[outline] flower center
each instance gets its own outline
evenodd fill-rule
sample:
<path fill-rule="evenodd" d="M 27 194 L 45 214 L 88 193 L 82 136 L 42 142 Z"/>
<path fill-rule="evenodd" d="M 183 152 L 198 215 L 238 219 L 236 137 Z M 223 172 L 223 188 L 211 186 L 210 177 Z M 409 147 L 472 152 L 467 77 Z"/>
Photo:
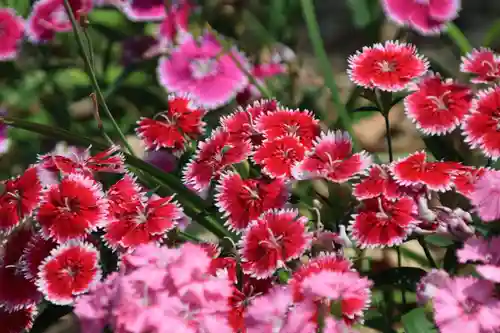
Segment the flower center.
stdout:
<path fill-rule="evenodd" d="M 449 94 L 449 91 L 448 91 L 443 94 L 443 95 L 439 97 L 435 96 L 427 96 L 426 98 L 430 100 L 436 107 L 437 109 L 437 111 L 447 111 L 448 109 L 448 107 L 444 99 L 447 94 Z"/>
<path fill-rule="evenodd" d="M 465 314 L 473 314 L 477 312 L 479 307 L 479 303 L 476 301 L 472 299 L 468 298 L 462 305 L 462 308 Z"/>
<path fill-rule="evenodd" d="M 211 58 L 204 59 L 192 59 L 189 65 L 192 77 L 199 80 L 215 75 L 217 70 L 217 63 L 215 59 Z"/>
<path fill-rule="evenodd" d="M 284 125 L 285 129 L 289 135 L 294 135 L 298 134 L 299 128 L 300 127 L 296 124 L 286 124 Z"/>
<path fill-rule="evenodd" d="M 396 65 L 392 62 L 384 60 L 385 61 L 382 61 L 378 64 L 382 72 L 394 72 L 396 68 Z"/>

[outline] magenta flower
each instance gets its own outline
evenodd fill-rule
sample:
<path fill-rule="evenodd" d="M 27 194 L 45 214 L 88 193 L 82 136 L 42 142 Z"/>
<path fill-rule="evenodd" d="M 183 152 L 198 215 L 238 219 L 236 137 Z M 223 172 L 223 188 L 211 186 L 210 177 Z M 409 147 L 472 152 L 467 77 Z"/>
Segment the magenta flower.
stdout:
<path fill-rule="evenodd" d="M 408 26 L 414 29 L 424 35 L 438 34 L 446 28 L 446 23 L 456 18 L 461 7 L 461 0 L 382 0 L 382 5 L 387 16 L 393 21 L 400 25 Z"/>
<path fill-rule="evenodd" d="M 500 299 L 496 298 L 495 286 L 492 282 L 469 277 L 458 277 L 450 280 L 436 292 L 433 302 L 435 321 L 441 333 L 454 333 L 459 332 L 478 333 L 494 332 L 500 330 Z"/>
<path fill-rule="evenodd" d="M 500 218 L 500 171 L 492 170 L 487 170 L 482 177 L 477 180 L 474 186 L 474 189 L 470 196 L 471 203 L 475 206 L 475 210 L 484 222 L 488 222 L 496 220 Z"/>
<path fill-rule="evenodd" d="M 463 263 L 470 262 L 475 262 L 479 263 L 476 267 L 476 271 L 484 278 L 493 282 L 500 283 L 500 237 L 494 237 L 488 240 L 480 238 L 471 238 L 465 242 L 463 248 L 458 250 L 457 254 L 459 261 Z"/>
<path fill-rule="evenodd" d="M 239 51 L 234 48 L 226 52 L 221 44 L 211 34 L 206 34 L 197 40 L 191 35 L 186 36 L 168 57 L 161 57 L 157 70 L 159 82 L 170 92 L 181 94 L 189 93 L 199 105 L 207 109 L 215 109 L 227 103 L 248 85 L 248 79 L 244 72 L 239 69 L 233 57 L 245 68 L 250 69 L 248 61 Z"/>
<path fill-rule="evenodd" d="M 154 21 L 163 19 L 166 15 L 165 6 L 164 0 L 123 0 L 117 5 L 131 21 Z"/>
<path fill-rule="evenodd" d="M 21 17 L 17 16 L 15 10 L 8 8 L 0 8 L 0 61 L 4 61 L 11 60 L 17 57 L 18 47 L 23 37 L 24 33 L 24 21 Z"/>
<path fill-rule="evenodd" d="M 433 269 L 424 276 L 417 285 L 416 294 L 418 304 L 424 305 L 427 301 L 431 300 L 435 296 L 438 289 L 444 286 L 448 283 L 450 278 L 448 274 L 442 270 Z"/>

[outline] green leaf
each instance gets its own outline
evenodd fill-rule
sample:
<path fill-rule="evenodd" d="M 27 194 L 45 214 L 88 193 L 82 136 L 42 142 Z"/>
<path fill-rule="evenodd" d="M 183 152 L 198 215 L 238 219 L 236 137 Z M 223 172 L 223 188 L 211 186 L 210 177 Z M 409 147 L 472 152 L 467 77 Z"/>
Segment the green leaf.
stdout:
<path fill-rule="evenodd" d="M 492 44 L 491 43 L 498 39 L 500 36 L 500 19 L 494 22 L 486 33 L 482 44 L 484 47 L 488 47 Z"/>
<path fill-rule="evenodd" d="M 433 323 L 428 319 L 423 308 L 417 308 L 402 316 L 402 322 L 405 332 L 406 333 L 436 333 L 438 332 L 435 327 Z"/>
<path fill-rule="evenodd" d="M 351 10 L 355 27 L 359 28 L 363 28 L 369 25 L 374 19 L 374 18 L 371 12 L 369 4 L 369 0 L 348 0 L 347 2 Z"/>
<path fill-rule="evenodd" d="M 459 162 L 464 162 L 464 160 L 460 153 L 453 148 L 451 143 L 447 142 L 446 137 L 430 136 L 424 136 L 423 139 L 424 142 L 429 151 L 433 154 L 436 160 L 443 160 Z"/>
<path fill-rule="evenodd" d="M 444 236 L 434 234 L 426 237 L 425 236 L 425 241 L 430 244 L 440 247 L 447 247 L 455 243 L 449 238 Z"/>
<path fill-rule="evenodd" d="M 456 254 L 456 250 L 460 247 L 460 243 L 454 243 L 454 245 L 449 247 L 446 252 L 443 261 L 443 269 L 451 274 L 456 272 L 457 268 L 457 264 L 458 260 Z"/>
<path fill-rule="evenodd" d="M 388 286 L 409 291 L 416 291 L 416 285 L 420 280 L 426 273 L 423 269 L 414 267 L 394 267 L 375 274 L 369 275 L 369 278 L 372 279 L 376 287 L 386 287 Z"/>

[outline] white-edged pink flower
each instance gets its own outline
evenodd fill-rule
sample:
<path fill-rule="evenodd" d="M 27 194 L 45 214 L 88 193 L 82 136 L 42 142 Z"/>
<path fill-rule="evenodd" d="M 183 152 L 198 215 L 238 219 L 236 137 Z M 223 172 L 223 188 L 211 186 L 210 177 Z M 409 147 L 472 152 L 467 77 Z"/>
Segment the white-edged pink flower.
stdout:
<path fill-rule="evenodd" d="M 245 68 L 249 69 L 248 60 L 235 48 L 225 51 L 223 47 L 215 37 L 207 33 L 198 39 L 190 35 L 185 36 L 176 48 L 172 50 L 168 57 L 162 57 L 159 61 L 157 72 L 159 82 L 167 91 L 179 94 L 190 93 L 198 104 L 209 110 L 215 109 L 227 103 L 236 96 L 236 94 L 248 85 L 248 79 L 244 72 L 239 68 L 233 57 Z"/>
<path fill-rule="evenodd" d="M 26 33 L 30 41 L 36 43 L 46 42 L 54 38 L 56 32 L 67 32 L 72 30 L 71 23 L 63 4 L 65 0 L 37 0 L 34 5 L 31 13 L 28 19 L 26 27 Z M 87 15 L 93 8 L 93 0 L 69 0 L 69 4 L 77 22 L 82 15 Z"/>
<path fill-rule="evenodd" d="M 415 123 L 418 129 L 427 135 L 442 135 L 450 133 L 457 128 L 461 124 L 471 108 L 473 95 L 471 89 L 465 85 L 456 83 L 451 79 L 442 80 L 439 75 L 431 74 L 424 77 L 421 81 L 416 84 L 416 91 L 407 96 L 404 100 L 405 111 L 407 116 Z"/>
<path fill-rule="evenodd" d="M 40 266 L 38 276 L 36 283 L 40 292 L 44 294 L 45 298 L 51 302 L 60 305 L 65 305 L 72 304 L 76 296 L 80 295 L 86 292 L 96 283 L 100 280 L 101 272 L 99 265 L 99 252 L 95 247 L 87 243 L 75 241 L 71 241 L 63 244 L 51 251 L 50 256 L 46 258 Z"/>
<path fill-rule="evenodd" d="M 297 179 L 324 178 L 336 183 L 343 183 L 362 173 L 367 168 L 371 165 L 372 161 L 371 157 L 365 152 L 357 153 L 352 153 L 352 142 L 348 133 L 340 131 L 330 131 L 320 135 L 315 141 L 311 151 L 307 153 L 305 158 L 294 166 L 292 170 L 293 176 Z"/>
<path fill-rule="evenodd" d="M 497 236 L 490 239 L 477 238 L 473 237 L 468 239 L 464 244 L 462 249 L 457 250 L 457 257 L 461 263 L 472 262 L 477 263 L 476 270 L 483 278 L 496 283 L 500 283 L 500 237 Z"/>
<path fill-rule="evenodd" d="M 24 21 L 22 17 L 18 16 L 14 10 L 10 8 L 0 8 L 0 61 L 6 61 L 15 59 L 17 56 L 20 43 L 24 35 Z"/>
<path fill-rule="evenodd" d="M 435 296 L 439 288 L 443 287 L 447 284 L 450 277 L 446 271 L 442 270 L 433 269 L 421 278 L 417 285 L 416 290 L 417 301 L 420 305 L 424 305 Z"/>
<path fill-rule="evenodd" d="M 362 200 L 374 198 L 382 195 L 391 200 L 398 199 L 401 195 L 400 187 L 393 178 L 389 171 L 389 166 L 385 165 L 373 164 L 369 169 L 366 176 L 361 179 L 360 182 L 354 185 L 353 194 L 358 200 Z"/>
<path fill-rule="evenodd" d="M 179 38 L 183 38 L 188 32 L 189 17 L 192 6 L 188 1 L 182 1 L 180 4 L 172 5 L 168 9 L 165 17 L 158 27 L 156 34 L 156 36 L 161 45 L 160 48 L 169 48 L 179 41 Z"/>
<path fill-rule="evenodd" d="M 37 219 L 42 229 L 43 234 L 61 243 L 73 239 L 83 239 L 92 231 L 107 224 L 108 202 L 102 190 L 101 184 L 92 179 L 80 174 L 70 174 L 62 179 L 61 183 L 49 186 L 44 192 L 41 199 L 41 204 L 37 213 Z"/>
<path fill-rule="evenodd" d="M 121 0 L 118 2 L 117 0 L 117 5 L 130 20 L 135 21 L 158 21 L 163 19 L 166 17 L 166 13 L 165 4 L 164 0 Z"/>
<path fill-rule="evenodd" d="M 424 35 L 432 35 L 437 34 L 446 29 L 446 23 L 453 20 L 457 17 L 461 7 L 461 0 L 382 0 L 382 5 L 387 16 L 394 22 L 403 26 L 408 26 L 414 29 Z"/>
<path fill-rule="evenodd" d="M 423 75 L 427 72 L 429 65 L 428 61 L 422 56 L 418 54 L 415 46 L 410 44 L 401 43 L 397 41 L 388 41 L 384 44 L 377 43 L 370 47 L 365 47 L 355 54 L 350 56 L 348 60 L 349 65 L 348 70 L 348 74 L 350 78 L 356 85 L 370 89 L 376 88 L 385 91 L 390 91 L 394 92 L 404 90 L 411 81 Z"/>
<path fill-rule="evenodd" d="M 242 259 L 242 267 L 245 273 L 257 278 L 266 278 L 274 274 L 276 270 L 284 266 L 286 262 L 299 257 L 304 252 L 311 242 L 311 234 L 307 232 L 306 228 L 307 218 L 298 215 L 298 211 L 294 210 L 283 209 L 279 210 L 276 209 L 265 212 L 256 220 L 250 223 L 244 232 L 240 244 L 240 252 Z"/>
<path fill-rule="evenodd" d="M 489 83 L 497 81 L 500 79 L 500 55 L 494 53 L 491 49 L 485 48 L 481 48 L 473 50 L 461 59 L 460 71 L 464 73 L 472 74 L 471 83 Z"/>
<path fill-rule="evenodd" d="M 226 225 L 231 229 L 240 232 L 246 228 L 250 222 L 258 218 L 261 214 L 270 209 L 278 209 L 284 207 L 289 197 L 289 192 L 285 182 L 281 179 L 268 179 L 264 178 L 254 179 L 244 179 L 238 174 L 233 172 L 229 172 L 222 176 L 216 189 L 216 204 L 221 212 L 227 219 Z"/>

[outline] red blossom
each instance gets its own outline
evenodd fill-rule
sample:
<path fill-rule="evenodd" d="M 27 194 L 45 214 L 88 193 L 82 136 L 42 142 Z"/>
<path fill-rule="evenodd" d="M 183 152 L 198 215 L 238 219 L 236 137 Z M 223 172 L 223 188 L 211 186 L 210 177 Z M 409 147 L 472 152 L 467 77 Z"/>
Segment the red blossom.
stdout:
<path fill-rule="evenodd" d="M 10 310 L 2 307 L 0 307 L 0 322 L 2 325 L 2 333 L 13 333 L 28 332 L 31 328 L 33 324 L 33 320 L 37 313 L 36 307 L 35 303 L 30 305 L 19 309 L 14 310 Z"/>
<path fill-rule="evenodd" d="M 50 254 L 53 249 L 57 247 L 57 243 L 51 239 L 47 239 L 39 234 L 34 234 L 27 246 L 24 249 L 22 257 L 22 264 L 25 278 L 34 282 L 37 276 L 39 271 L 39 267 L 42 263 Z"/>
<path fill-rule="evenodd" d="M 388 41 L 384 44 L 376 44 L 372 47 L 365 47 L 349 58 L 349 63 L 348 74 L 351 80 L 359 86 L 370 89 L 375 88 L 386 91 L 400 91 L 406 88 L 411 81 L 425 74 L 429 66 L 428 62 L 425 58 L 418 54 L 415 46 L 395 41 Z"/>
<path fill-rule="evenodd" d="M 401 196 L 400 187 L 393 178 L 389 171 L 389 167 L 386 165 L 382 165 L 374 164 L 369 170 L 368 175 L 365 177 L 358 183 L 354 185 L 353 194 L 358 200 L 363 200 L 377 197 L 382 195 L 391 200 L 397 199 Z"/>
<path fill-rule="evenodd" d="M 467 166 L 463 166 L 463 167 L 455 171 L 454 183 L 455 191 L 467 197 L 474 191 L 474 186 L 477 180 L 486 172 L 487 168 L 482 167 L 478 168 Z"/>
<path fill-rule="evenodd" d="M 465 119 L 463 126 L 463 132 L 465 136 L 465 141 L 473 148 L 480 148 L 486 156 L 495 160 L 500 156 L 500 124 L 500 86 L 494 86 L 494 87 L 478 92 L 473 104 L 471 112 Z"/>
<path fill-rule="evenodd" d="M 472 83 L 491 83 L 500 79 L 500 56 L 494 53 L 491 49 L 485 48 L 478 48 L 480 49 L 475 49 L 462 58 L 462 62 L 460 66 L 460 72 L 472 74 L 475 76 L 471 80 Z"/>
<path fill-rule="evenodd" d="M 265 114 L 276 111 L 280 107 L 278 102 L 275 100 L 259 100 L 261 101 L 256 101 L 252 104 L 247 106 L 244 110 L 242 107 L 232 114 L 221 119 L 221 126 L 230 134 L 231 140 L 238 142 L 245 141 L 250 141 L 255 146 L 259 146 L 264 139 L 263 134 L 258 132 L 255 127 L 255 123 L 256 119 Z"/>
<path fill-rule="evenodd" d="M 426 162 L 427 157 L 425 151 L 419 151 L 393 163 L 391 167 L 392 174 L 398 184 L 405 186 L 425 185 L 431 190 L 443 192 L 452 188 L 454 173 L 461 165 L 454 162 L 444 162 L 440 161 L 434 162 Z"/>
<path fill-rule="evenodd" d="M 193 101 L 187 96 L 168 95 L 169 103 L 168 110 L 156 115 L 154 119 L 146 118 L 142 118 L 138 121 L 136 131 L 137 135 L 142 139 L 147 149 L 156 150 L 163 148 L 171 149 L 175 151 L 183 151 L 189 139 L 195 139 L 203 134 L 205 123 L 201 120 L 207 111 L 195 105 Z"/>
<path fill-rule="evenodd" d="M 229 172 L 221 177 L 219 185 L 217 187 L 216 204 L 227 219 L 227 227 L 238 232 L 245 229 L 251 221 L 257 218 L 267 210 L 275 208 L 283 208 L 288 199 L 289 194 L 283 179 L 276 179 L 272 180 L 264 178 L 256 179 L 242 179 L 240 175 L 232 172 Z"/>
<path fill-rule="evenodd" d="M 70 174 L 62 179 L 60 184 L 51 185 L 44 193 L 42 197 L 42 202 L 38 211 L 37 220 L 42 228 L 42 231 L 44 235 L 52 238 L 58 242 L 64 242 L 71 239 L 83 239 L 89 233 L 97 228 L 105 225 L 107 221 L 108 207 L 108 202 L 104 195 L 100 184 L 92 179 L 80 174 Z"/>
<path fill-rule="evenodd" d="M 256 278 L 266 278 L 271 276 L 278 269 L 284 266 L 286 262 L 299 257 L 304 252 L 311 242 L 311 236 L 306 230 L 307 217 L 298 216 L 298 212 L 294 210 L 283 210 L 271 210 L 266 212 L 260 217 L 249 225 L 244 232 L 240 243 L 241 247 L 240 252 L 242 259 L 242 268 L 244 272 Z"/>
<path fill-rule="evenodd" d="M 303 160 L 296 164 L 292 170 L 295 178 L 300 179 L 305 179 L 321 177 L 325 178 L 333 182 L 340 183 L 345 182 L 364 171 L 372 162 L 371 157 L 364 152 L 353 154 L 352 149 L 352 142 L 350 137 L 347 132 L 338 131 L 334 132 L 322 133 L 320 137 L 315 140 L 313 149 L 309 152 Z"/>
<path fill-rule="evenodd" d="M 408 197 L 402 197 L 395 201 L 390 201 L 383 197 L 364 200 L 361 205 L 356 214 L 353 214 L 351 223 L 349 227 L 351 238 L 356 241 L 360 248 L 367 248 L 390 246 L 401 244 L 406 238 L 418 222 L 414 216 L 416 212 L 416 206 L 414 201 Z"/>
<path fill-rule="evenodd" d="M 406 114 L 425 135 L 442 135 L 450 133 L 458 127 L 469 112 L 472 102 L 472 92 L 470 88 L 464 85 L 454 83 L 452 79 L 442 80 L 440 76 L 431 74 L 421 80 L 417 85 L 416 91 L 406 97 L 404 101 Z"/>
<path fill-rule="evenodd" d="M 283 109 L 281 109 L 274 112 L 263 114 L 256 120 L 256 129 L 264 135 L 265 139 L 270 140 L 276 139 L 285 136 L 294 136 L 298 138 L 301 144 L 308 148 L 312 146 L 313 141 L 320 132 L 319 122 L 310 111 L 304 110 L 306 111 Z"/>
<path fill-rule="evenodd" d="M 292 167 L 298 162 L 302 161 L 306 153 L 306 148 L 302 145 L 297 137 L 293 136 L 286 136 L 271 140 L 266 140 L 261 146 L 257 148 L 253 156 L 255 163 L 263 167 L 262 171 L 267 175 L 274 178 L 282 177 L 287 178 L 291 178 Z"/>
<path fill-rule="evenodd" d="M 107 192 L 107 196 L 109 204 L 109 211 L 111 216 L 116 216 L 121 214 L 125 212 L 130 208 L 128 204 L 146 200 L 143 194 L 139 185 L 137 184 L 135 176 L 129 174 L 125 174 L 123 178 L 118 181 L 109 188 Z"/>
<path fill-rule="evenodd" d="M 4 182 L 4 191 L 0 198 L 0 231 L 7 233 L 9 232 L 26 218 L 30 216 L 38 205 L 39 198 L 42 188 L 37 176 L 36 169 L 32 167 L 28 169 L 21 175 L 13 179 L 8 180 Z"/>
<path fill-rule="evenodd" d="M 14 59 L 17 57 L 19 45 L 22 40 L 24 32 L 24 21 L 22 17 L 18 16 L 14 10 L 10 8 L 0 8 L 0 29 L 3 31 L 0 35 L 0 61 L 5 61 Z"/>
<path fill-rule="evenodd" d="M 230 166 L 234 164 L 239 163 L 247 159 L 251 152 L 251 144 L 247 141 L 240 141 L 238 142 L 232 141 L 229 133 L 222 130 L 216 130 L 209 139 L 199 143 L 198 151 L 193 159 L 188 163 L 183 172 L 183 179 L 186 185 L 203 195 L 209 188 L 212 180 L 215 179 Z"/>
<path fill-rule="evenodd" d="M 220 256 L 221 252 L 221 248 L 215 243 L 208 242 L 204 243 L 200 243 L 199 245 L 207 254 L 210 258 L 214 259 Z"/>
<path fill-rule="evenodd" d="M 230 257 L 219 257 L 212 259 L 210 264 L 209 271 L 212 275 L 217 276 L 227 276 L 228 280 L 235 284 L 238 282 L 236 269 L 237 263 L 235 259 Z"/>
<path fill-rule="evenodd" d="M 65 305 L 73 303 L 75 297 L 84 293 L 100 280 L 101 274 L 99 263 L 99 252 L 95 247 L 87 243 L 71 241 L 52 250 L 49 257 L 45 259 L 41 266 L 36 283 L 39 291 L 43 293 L 46 299 L 53 303 L 60 305 Z"/>

